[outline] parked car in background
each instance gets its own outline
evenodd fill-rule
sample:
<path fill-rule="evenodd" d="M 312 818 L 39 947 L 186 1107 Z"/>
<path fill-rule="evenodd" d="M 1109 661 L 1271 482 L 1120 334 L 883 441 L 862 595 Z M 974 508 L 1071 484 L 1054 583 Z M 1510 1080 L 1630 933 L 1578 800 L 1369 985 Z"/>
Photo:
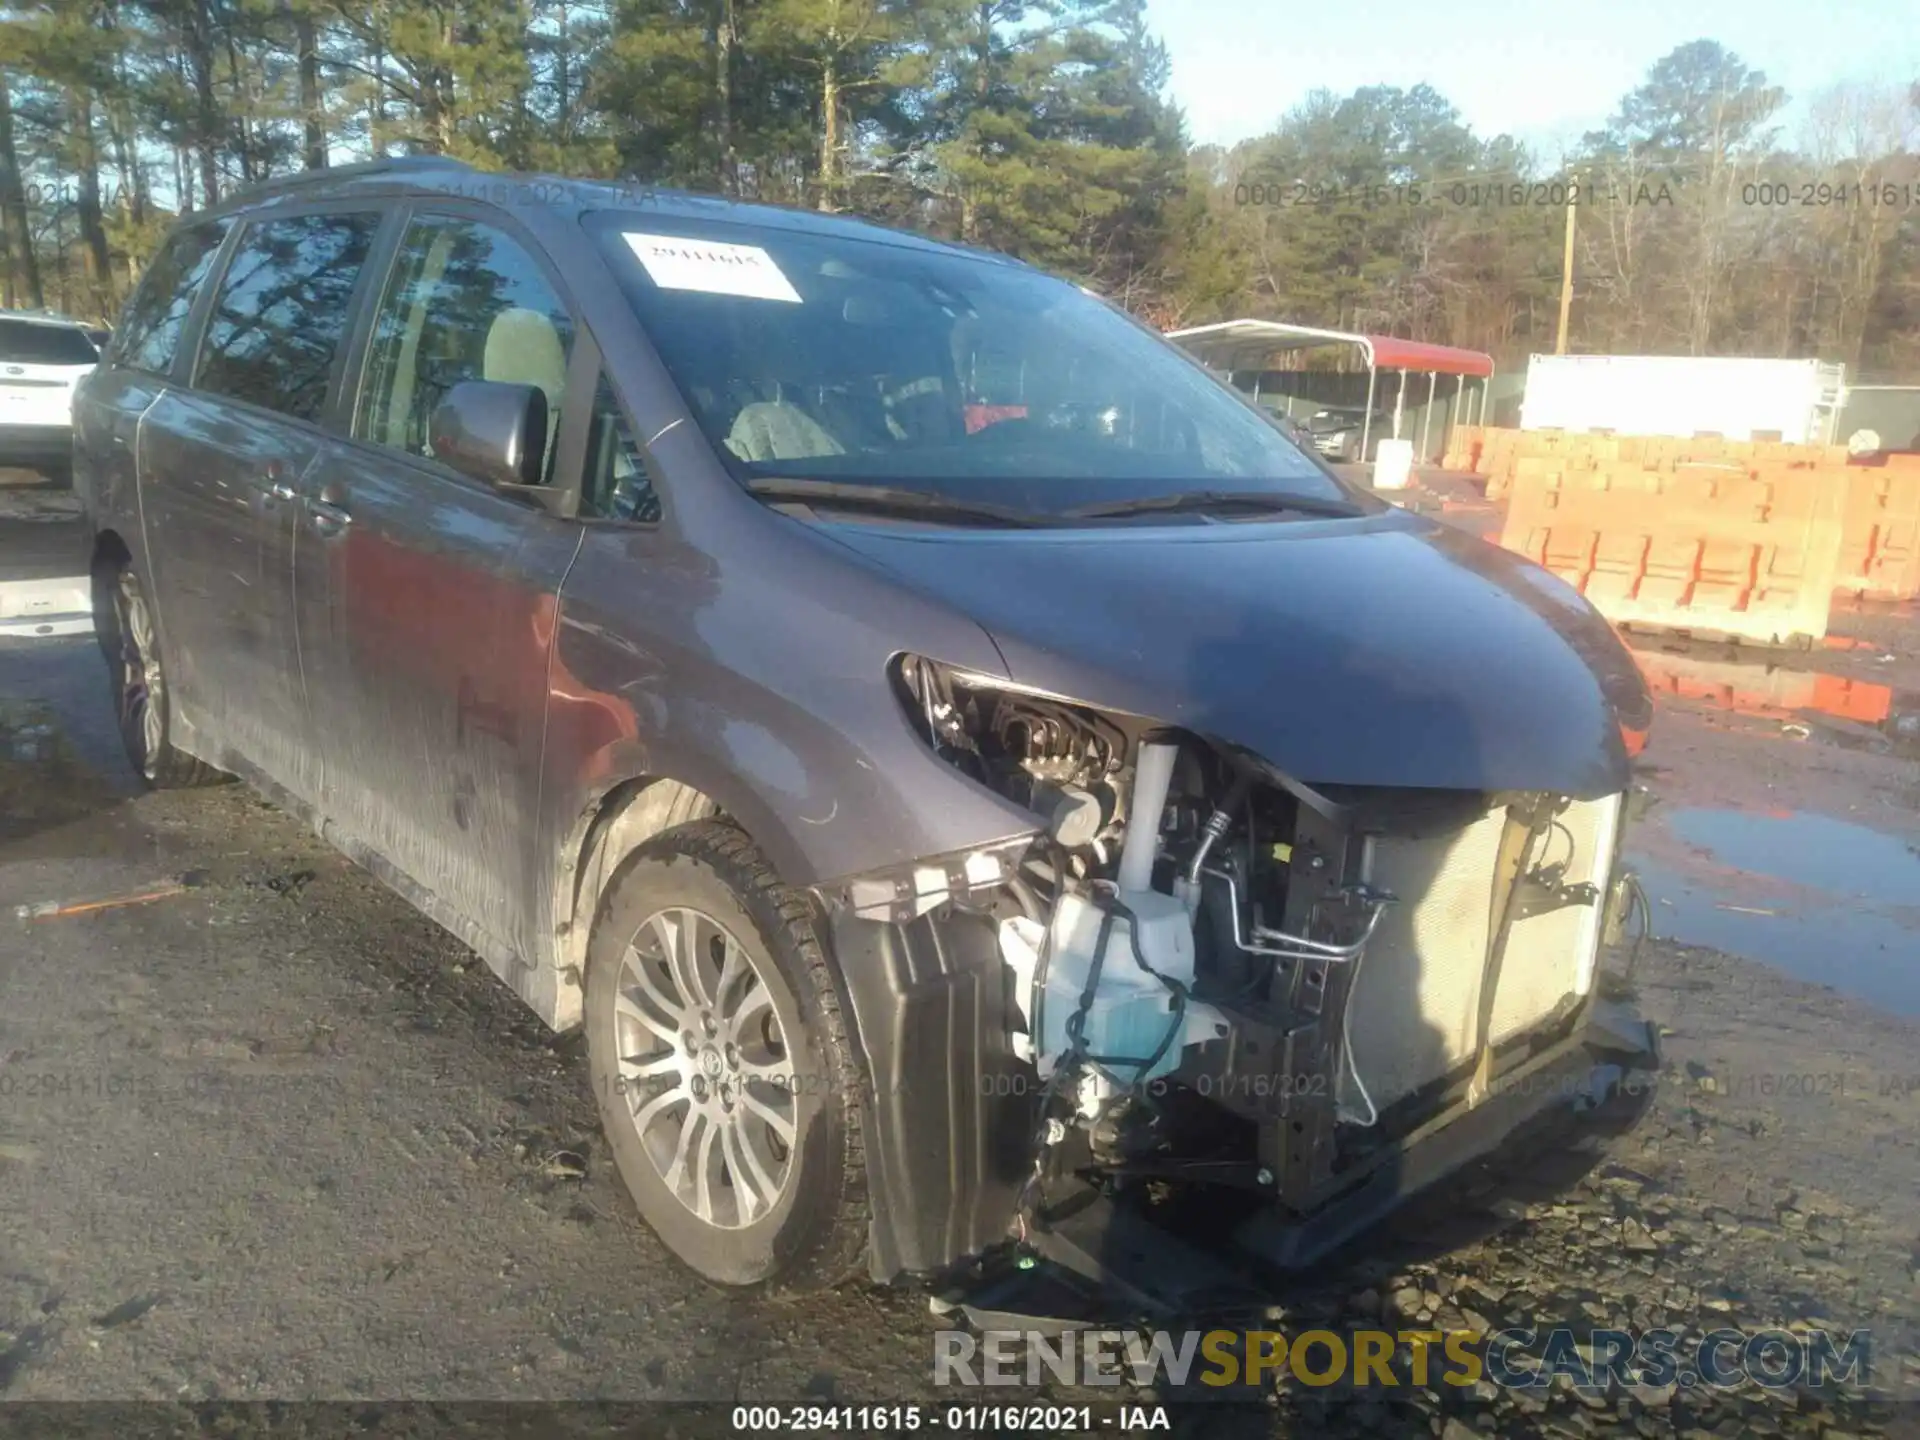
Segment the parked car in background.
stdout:
<path fill-rule="evenodd" d="M 58 479 L 67 476 L 71 458 L 71 416 L 76 385 L 98 364 L 99 352 L 84 325 L 58 316 L 34 312 L 0 311 L 0 468 L 38 469 Z"/>
<path fill-rule="evenodd" d="M 1315 437 L 1304 422 L 1295 418 L 1282 409 L 1263 405 L 1289 439 L 1304 450 L 1316 451 Z"/>
<path fill-rule="evenodd" d="M 1306 427 L 1315 449 L 1324 456 L 1334 461 L 1347 462 L 1374 459 L 1379 441 L 1392 436 L 1392 413 L 1388 411 L 1375 409 L 1369 425 L 1365 408 L 1329 406 L 1315 411 L 1307 420 Z M 1365 450 L 1362 455 L 1363 429 Z"/>
<path fill-rule="evenodd" d="M 1206 371 L 1224 385 L 1228 385 L 1251 399 L 1261 410 L 1268 414 L 1289 438 L 1306 450 L 1314 451 L 1313 437 L 1303 421 L 1294 417 L 1286 407 L 1291 403 L 1290 397 L 1283 392 L 1271 391 L 1263 395 L 1256 389 L 1248 389 L 1248 382 L 1237 380 L 1233 372 L 1205 364 Z"/>
<path fill-rule="evenodd" d="M 588 1069 L 614 1163 L 644 1218 L 678 1257 L 717 1284 L 804 1286 L 942 1270 L 1099 1193 L 1142 1207 L 1149 1186 L 1229 1186 L 1263 1218 L 1235 1241 L 1275 1266 L 1309 1262 L 1540 1111 L 1647 1055 L 1644 1023 L 1601 1023 L 1596 964 L 1614 884 L 1630 752 L 1651 711 L 1637 667 L 1610 627 L 1578 594 L 1520 558 L 1345 483 L 1158 334 L 1077 288 L 1012 260 L 834 216 L 580 182 L 524 182 L 423 159 L 315 173 L 237 195 L 175 227 L 133 299 L 76 415 L 76 484 L 91 520 L 98 621 L 129 756 L 156 786 L 247 777 L 469 943 L 550 1026 L 585 1026 Z"/>

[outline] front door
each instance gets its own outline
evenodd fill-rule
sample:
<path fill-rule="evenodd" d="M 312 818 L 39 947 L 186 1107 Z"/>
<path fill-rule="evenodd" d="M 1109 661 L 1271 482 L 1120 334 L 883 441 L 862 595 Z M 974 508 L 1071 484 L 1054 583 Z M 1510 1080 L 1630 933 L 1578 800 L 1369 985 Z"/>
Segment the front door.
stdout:
<path fill-rule="evenodd" d="M 322 428 L 357 285 L 380 222 L 378 212 L 314 213 L 254 222 L 240 235 L 216 292 L 188 389 L 169 388 L 146 414 L 140 430 L 143 511 L 165 646 L 174 680 L 173 703 L 193 749 L 219 765 L 239 757 L 297 795 L 312 798 L 319 776 L 299 667 L 292 590 L 293 531 L 299 488 L 326 443 Z"/>
<path fill-rule="evenodd" d="M 296 596 L 309 701 L 328 770 L 323 810 L 350 838 L 370 847 L 507 952 L 537 954 L 535 830 L 549 657 L 557 593 L 579 542 L 579 527 L 432 459 L 429 426 L 437 402 L 461 380 L 485 379 L 537 385 L 546 392 L 555 435 L 563 424 L 574 327 L 555 281 L 520 240 L 493 225 L 462 216 L 421 214 L 407 225 L 371 325 L 349 440 L 333 445 L 309 481 L 296 565 Z"/>

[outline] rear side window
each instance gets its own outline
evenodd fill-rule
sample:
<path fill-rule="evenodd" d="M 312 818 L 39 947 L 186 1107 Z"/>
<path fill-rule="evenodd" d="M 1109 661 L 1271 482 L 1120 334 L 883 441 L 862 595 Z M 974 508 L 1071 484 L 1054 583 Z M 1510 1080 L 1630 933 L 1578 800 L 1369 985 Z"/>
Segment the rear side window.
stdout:
<path fill-rule="evenodd" d="M 377 213 L 308 215 L 249 224 L 227 267 L 201 349 L 193 383 L 197 388 L 243 400 L 303 420 L 317 420 L 324 410 L 332 365 L 348 325 L 354 290 L 381 220 Z"/>
<path fill-rule="evenodd" d="M 22 320 L 0 319 L 0 362 L 22 364 L 70 366 L 95 363 L 99 357 L 84 331 L 64 325 L 41 324 Z"/>
<path fill-rule="evenodd" d="M 170 372 L 190 310 L 217 256 L 230 224 L 225 220 L 195 225 L 174 234 L 149 266 L 125 314 L 110 355 L 115 363 L 159 374 Z"/>

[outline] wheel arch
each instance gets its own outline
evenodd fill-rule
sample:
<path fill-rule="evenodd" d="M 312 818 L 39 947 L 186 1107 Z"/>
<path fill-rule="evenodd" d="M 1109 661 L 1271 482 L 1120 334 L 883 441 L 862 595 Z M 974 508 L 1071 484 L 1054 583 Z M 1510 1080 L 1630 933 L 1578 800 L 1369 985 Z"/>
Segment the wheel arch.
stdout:
<path fill-rule="evenodd" d="M 600 748 L 561 777 L 549 770 L 548 784 L 560 780 L 561 793 L 548 800 L 548 905 L 552 1003 L 536 1007 L 555 1030 L 567 1030 L 581 1024 L 587 940 L 603 889 L 623 859 L 652 837 L 681 824 L 708 818 L 724 819 L 749 837 L 784 884 L 805 888 L 817 881 L 820 858 L 785 822 L 774 799 L 715 755 L 689 744 L 644 748 L 629 740 Z"/>
<path fill-rule="evenodd" d="M 131 565 L 133 561 L 131 548 L 117 529 L 109 527 L 97 531 L 94 536 L 89 568 L 96 615 L 96 626 L 99 622 L 103 582 L 121 567 Z"/>
<path fill-rule="evenodd" d="M 571 1030 L 582 1022 L 586 952 L 594 916 L 609 879 L 624 859 L 653 836 L 682 824 L 709 818 L 732 819 L 716 800 L 699 788 L 668 776 L 638 775 L 607 786 L 578 814 L 563 841 L 555 891 L 555 963 L 562 984 L 556 987 L 555 1014 L 547 1017 L 556 1030 Z"/>
<path fill-rule="evenodd" d="M 1007 1049 L 1012 1023 L 1001 979 L 1003 964 L 989 926 L 944 924 L 927 915 L 907 925 L 857 919 L 842 908 L 822 907 L 819 940 L 853 1055 L 865 1083 L 861 1116 L 863 1180 L 872 1205 L 866 1245 L 869 1277 L 884 1283 L 906 1273 L 931 1272 L 997 1244 L 1013 1211 L 1017 1190 L 1030 1169 L 1033 1086 L 991 1098 L 981 1079 L 1020 1068 Z M 693 784 L 667 776 L 640 774 L 607 786 L 578 815 L 564 843 L 556 893 L 555 996 L 562 1013 L 549 1021 L 563 1031 L 584 1023 L 587 947 L 604 892 L 624 860 L 648 840 L 678 826 L 705 819 L 723 819 L 761 843 L 729 806 Z"/>

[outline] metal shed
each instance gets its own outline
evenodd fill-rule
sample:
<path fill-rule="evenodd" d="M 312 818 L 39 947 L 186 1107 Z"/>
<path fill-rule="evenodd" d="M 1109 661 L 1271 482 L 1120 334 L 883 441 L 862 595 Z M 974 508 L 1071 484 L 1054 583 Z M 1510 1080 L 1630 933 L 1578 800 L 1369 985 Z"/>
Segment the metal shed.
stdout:
<path fill-rule="evenodd" d="M 1420 448 L 1425 454 L 1438 377 L 1443 374 L 1456 376 L 1456 394 L 1448 422 L 1450 427 L 1468 396 L 1464 386 L 1468 378 L 1480 379 L 1475 423 L 1484 423 L 1488 389 L 1495 367 L 1492 357 L 1482 352 L 1388 336 L 1372 335 L 1256 319 L 1238 319 L 1168 332 L 1168 337 L 1215 369 L 1264 368 L 1264 361 L 1277 352 L 1341 345 L 1357 347 L 1367 365 L 1368 381 L 1360 454 L 1366 457 L 1380 369 L 1400 371 L 1394 409 L 1394 438 L 1399 438 L 1408 372 L 1426 373 L 1430 380 Z"/>

